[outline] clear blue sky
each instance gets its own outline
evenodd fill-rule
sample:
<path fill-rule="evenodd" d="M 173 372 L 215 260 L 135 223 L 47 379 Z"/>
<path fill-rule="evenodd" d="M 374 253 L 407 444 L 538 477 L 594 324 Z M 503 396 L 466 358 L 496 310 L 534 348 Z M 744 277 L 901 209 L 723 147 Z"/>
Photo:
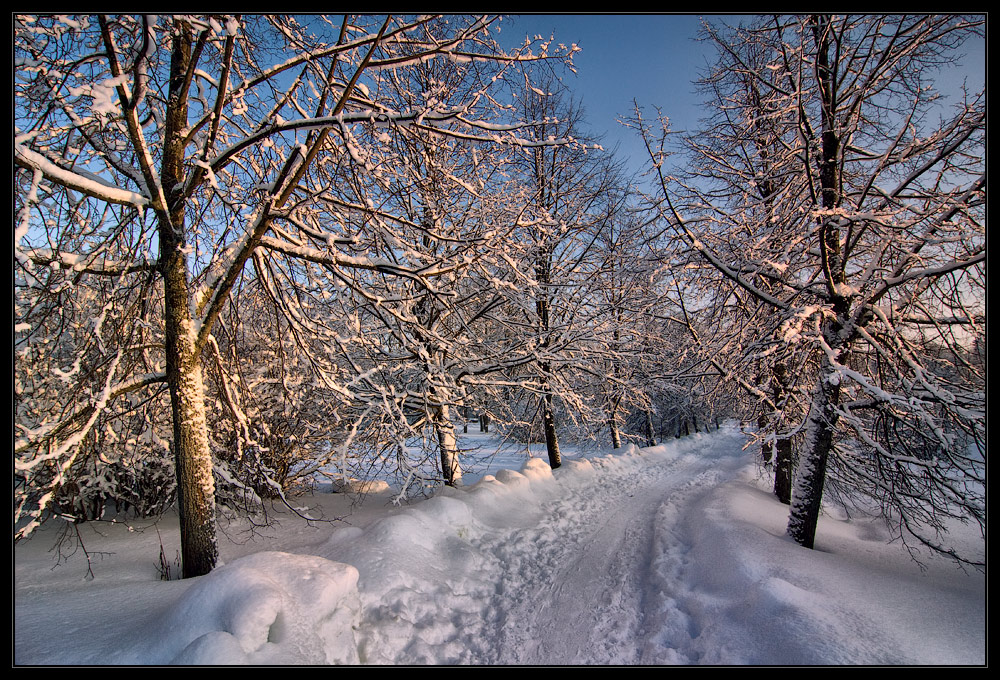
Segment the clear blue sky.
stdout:
<path fill-rule="evenodd" d="M 617 117 L 632 111 L 634 98 L 643 108 L 657 106 L 670 118 L 672 130 L 681 131 L 695 128 L 702 114 L 700 97 L 694 93 L 693 82 L 713 58 L 714 48 L 696 40 L 702 21 L 739 20 L 732 15 L 691 14 L 523 14 L 503 19 L 501 40 L 509 45 L 520 44 L 526 35 L 553 37 L 556 43 L 577 44 L 581 49 L 574 58 L 577 74 L 567 73 L 564 81 L 582 101 L 587 123 L 594 134 L 604 136 L 606 149 L 619 144 L 622 155 L 630 157 L 629 169 L 640 169 L 646 161 L 645 151 L 634 134 L 617 123 Z M 971 91 L 979 90 L 985 81 L 985 41 L 970 42 L 963 49 L 968 54 L 963 64 L 937 80 L 939 91 L 950 97 L 958 96 L 961 82 L 967 78 Z"/>
<path fill-rule="evenodd" d="M 694 93 L 693 83 L 711 51 L 710 47 L 695 40 L 703 18 L 699 15 L 645 14 L 538 14 L 505 18 L 502 24 L 503 37 L 515 43 L 522 41 L 525 35 L 554 37 L 556 43 L 577 44 L 581 49 L 573 59 L 578 74 L 567 73 L 563 80 L 582 101 L 587 123 L 594 134 L 604 136 L 606 148 L 619 144 L 622 153 L 632 157 L 630 169 L 638 169 L 645 161 L 645 152 L 635 135 L 618 124 L 616 119 L 631 112 L 634 99 L 644 108 L 658 106 L 670 119 L 672 129 L 683 130 L 696 127 L 699 115 L 699 99 Z"/>

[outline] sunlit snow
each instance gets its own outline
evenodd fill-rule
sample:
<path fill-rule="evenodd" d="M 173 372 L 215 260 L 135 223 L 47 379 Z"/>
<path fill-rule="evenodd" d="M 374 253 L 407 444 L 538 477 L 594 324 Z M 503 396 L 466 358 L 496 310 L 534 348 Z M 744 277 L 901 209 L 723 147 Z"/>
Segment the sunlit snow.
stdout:
<path fill-rule="evenodd" d="M 15 550 L 14 661 L 18 664 L 762 664 L 985 664 L 985 577 L 926 554 L 918 565 L 877 520 L 846 516 L 829 507 L 818 528 L 816 551 L 801 548 L 784 535 L 788 509 L 774 498 L 738 428 L 731 424 L 716 432 L 677 439 L 652 448 L 564 453 L 564 466 L 552 472 L 542 458 L 507 449 L 488 468 L 467 472 L 466 485 L 399 508 L 391 504 L 392 491 L 369 493 L 359 507 L 349 494 L 321 492 L 295 500 L 309 517 L 343 517 L 338 522 L 308 522 L 286 512 L 252 538 L 244 521 L 222 524 L 221 554 L 225 563 L 206 577 L 162 582 L 157 574 L 161 541 L 168 563 L 180 545 L 175 522 L 79 525 L 93 564 L 93 578 L 80 549 L 56 567 L 51 524 Z M 491 444 L 490 435 L 460 435 L 460 445 Z"/>

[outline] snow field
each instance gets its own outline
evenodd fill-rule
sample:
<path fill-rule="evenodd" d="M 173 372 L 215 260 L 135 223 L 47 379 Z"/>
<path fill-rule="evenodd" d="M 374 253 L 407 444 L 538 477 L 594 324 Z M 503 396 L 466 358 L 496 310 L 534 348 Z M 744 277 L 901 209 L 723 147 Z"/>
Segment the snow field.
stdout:
<path fill-rule="evenodd" d="M 368 497 L 369 515 L 347 518 L 354 523 L 301 527 L 283 518 L 266 539 L 240 545 L 222 543 L 227 564 L 196 580 L 161 582 L 139 569 L 138 544 L 149 554 L 149 534 L 88 537 L 90 551 L 108 549 L 108 560 L 95 565 L 96 579 L 67 578 L 72 562 L 52 572 L 50 556 L 35 539 L 17 550 L 15 662 L 21 664 L 714 664 L 977 664 L 985 660 L 985 579 L 928 556 L 921 570 L 874 519 L 823 516 L 816 551 L 803 550 L 784 535 L 787 512 L 758 476 L 739 430 L 727 428 L 641 450 L 631 446 L 610 455 L 569 456 L 555 472 L 540 458 L 528 458 L 519 471 L 497 470 L 465 488 L 443 488 L 435 497 L 400 508 L 379 506 L 389 495 Z M 343 494 L 322 494 L 302 500 L 313 505 L 343 500 Z"/>

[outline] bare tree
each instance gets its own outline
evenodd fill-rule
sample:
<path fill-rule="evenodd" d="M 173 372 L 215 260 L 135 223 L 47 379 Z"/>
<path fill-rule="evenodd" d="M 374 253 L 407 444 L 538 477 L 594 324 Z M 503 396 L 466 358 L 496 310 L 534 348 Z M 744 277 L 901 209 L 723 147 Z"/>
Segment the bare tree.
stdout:
<path fill-rule="evenodd" d="M 372 171 L 354 130 L 370 125 L 439 129 L 501 143 L 516 143 L 521 125 L 498 123 L 488 81 L 470 90 L 470 98 L 453 107 L 430 97 L 401 110 L 373 97 L 370 84 L 431 58 L 511 64 L 540 58 L 527 50 L 505 55 L 490 37 L 490 17 L 441 22 L 434 18 L 238 16 L 18 16 L 14 18 L 15 87 L 16 245 L 20 385 L 15 470 L 20 480 L 15 537 L 25 536 L 45 517 L 90 434 L 109 408 L 123 409 L 125 396 L 167 386 L 185 576 L 205 574 L 217 561 L 215 480 L 205 401 L 205 357 L 215 342 L 214 334 L 242 280 L 255 276 L 299 338 L 318 329 L 305 308 L 323 292 L 309 285 L 311 271 L 372 272 L 388 276 L 427 278 L 432 275 L 353 248 L 366 239 L 327 220 L 329 203 L 318 180 L 329 175 L 321 166 L 340 166 L 359 176 Z M 111 317 L 68 317 L 52 305 L 56 290 L 103 285 L 139 309 L 148 295 L 162 318 L 138 313 L 105 325 Z M 60 396 L 47 392 L 59 406 L 41 406 L 32 390 L 38 351 L 53 335 L 35 316 L 44 304 L 68 357 L 79 356 L 81 370 L 64 371 L 72 387 Z M 338 389 L 336 364 L 315 361 L 311 368 L 328 389 Z M 217 372 L 224 393 L 235 371 Z M 374 205 L 349 206 L 374 218 Z M 126 332 L 140 324 L 149 324 L 149 334 Z M 38 275 L 42 269 L 67 276 Z"/>
<path fill-rule="evenodd" d="M 692 141 L 700 174 L 683 188 L 666 174 L 664 137 L 637 114 L 635 122 L 648 144 L 660 195 L 654 201 L 672 231 L 743 299 L 746 307 L 766 311 L 731 356 L 733 368 L 760 358 L 813 385 L 807 394 L 772 373 L 773 392 L 751 384 L 744 385 L 780 417 L 768 419 L 784 439 L 801 432 L 801 447 L 788 531 L 799 544 L 812 548 L 824 485 L 878 502 L 901 536 L 965 560 L 936 535 L 951 517 L 984 525 L 985 376 L 969 348 L 983 333 L 985 274 L 985 102 L 981 92 L 944 109 L 931 87 L 934 70 L 948 63 L 966 39 L 982 39 L 982 17 L 928 16 L 781 16 L 756 19 L 750 26 L 706 30 L 721 55 L 709 78 L 717 113 L 714 126 Z"/>
<path fill-rule="evenodd" d="M 518 246 L 517 256 L 525 272 L 530 272 L 529 284 L 512 306 L 523 310 L 525 327 L 531 335 L 531 350 L 534 356 L 527 384 L 537 396 L 537 409 L 551 467 L 561 466 L 557 417 L 559 407 L 569 416 L 589 413 L 574 375 L 577 371 L 596 371 L 595 360 L 605 342 L 596 336 L 599 315 L 612 313 L 597 298 L 602 261 L 597 242 L 610 223 L 608 217 L 621 206 L 620 175 L 611 156 L 583 133 L 582 111 L 561 84 L 549 79 L 527 89 L 520 103 L 525 118 L 544 121 L 532 130 L 533 140 L 566 139 L 574 143 L 561 146 L 535 146 L 520 157 L 519 174 L 525 186 L 518 229 L 515 235 Z"/>

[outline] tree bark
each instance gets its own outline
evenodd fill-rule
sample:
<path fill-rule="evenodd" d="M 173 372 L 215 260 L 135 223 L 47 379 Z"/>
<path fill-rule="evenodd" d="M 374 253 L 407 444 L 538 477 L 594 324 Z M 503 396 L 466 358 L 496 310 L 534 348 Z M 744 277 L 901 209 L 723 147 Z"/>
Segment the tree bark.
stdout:
<path fill-rule="evenodd" d="M 165 272 L 164 285 L 167 290 L 166 335 L 166 361 L 173 422 L 173 448 L 176 469 L 178 509 L 181 537 L 182 570 L 184 578 L 207 574 L 214 568 L 218 560 L 213 468 L 207 433 L 201 363 L 194 349 L 193 325 L 185 313 L 187 306 L 173 302 L 184 289 L 185 281 Z"/>
<path fill-rule="evenodd" d="M 773 491 L 778 499 L 784 504 L 790 504 L 792 491 L 792 475 L 793 463 L 791 438 L 779 436 L 778 436 L 775 444 L 774 463 L 775 478 Z M 787 371 L 784 363 L 776 363 L 772 370 L 773 382 L 772 395 L 774 403 L 779 410 L 787 397 L 788 378 Z M 779 427 L 783 427 L 783 420 L 779 419 Z"/>
<path fill-rule="evenodd" d="M 773 492 L 783 504 L 790 504 L 792 489 L 792 476 L 793 462 L 792 441 L 781 433 L 785 426 L 785 421 L 781 411 L 787 396 L 788 375 L 785 365 L 779 362 L 774 364 L 771 370 L 771 401 L 774 406 L 770 409 L 770 416 L 766 412 L 761 414 L 758 419 L 759 432 L 769 427 L 773 427 L 775 440 L 773 446 L 762 446 L 762 458 L 765 466 L 774 461 L 774 479 Z"/>
<path fill-rule="evenodd" d="M 550 467 L 555 469 L 561 466 L 561 455 L 555 423 L 552 394 L 546 393 L 543 399 L 543 424 Z"/>
<path fill-rule="evenodd" d="M 787 438 L 779 438 L 776 444 L 774 494 L 784 504 L 789 505 L 791 501 L 792 489 L 792 477 L 793 465 L 792 442 Z"/>
<path fill-rule="evenodd" d="M 621 449 L 621 439 L 616 416 L 616 411 L 612 411 L 608 419 L 608 423 L 611 439 L 613 449 Z"/>
<path fill-rule="evenodd" d="M 165 334 L 165 358 L 173 421 L 173 450 L 175 459 L 183 578 L 206 574 L 214 568 L 218 560 L 213 469 L 207 433 L 201 360 L 196 345 L 196 331 L 191 315 L 191 294 L 187 267 L 185 241 L 185 201 L 178 189 L 183 185 L 184 133 L 187 122 L 186 78 L 191 62 L 191 36 L 189 27 L 180 23 L 173 45 L 161 179 L 164 193 L 172 202 L 167 210 L 158 212 L 158 232 L 161 254 L 159 263 L 164 284 Z"/>
<path fill-rule="evenodd" d="M 814 395 L 808 420 L 803 457 L 799 464 L 791 506 L 787 531 L 790 537 L 805 548 L 813 548 L 824 486 L 827 461 L 833 445 L 833 436 L 837 422 L 836 407 L 839 396 L 839 386 L 832 372 L 824 372 Z"/>
<path fill-rule="evenodd" d="M 461 484 L 462 473 L 458 455 L 456 438 L 454 425 L 450 417 L 449 405 L 445 404 L 434 408 L 433 415 L 433 423 L 438 440 L 443 476 L 446 484 L 450 486 L 457 486 Z"/>

